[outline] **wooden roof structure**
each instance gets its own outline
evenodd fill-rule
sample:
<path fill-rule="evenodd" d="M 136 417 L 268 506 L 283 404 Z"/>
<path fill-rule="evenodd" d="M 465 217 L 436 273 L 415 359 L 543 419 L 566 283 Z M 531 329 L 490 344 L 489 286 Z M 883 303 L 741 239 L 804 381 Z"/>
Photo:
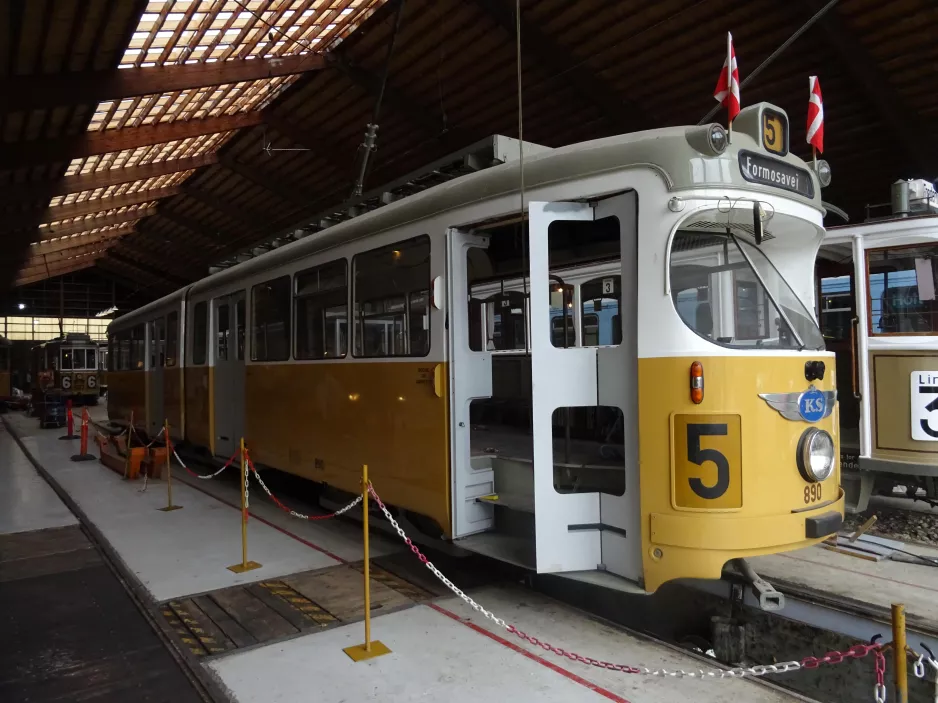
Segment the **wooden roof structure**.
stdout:
<path fill-rule="evenodd" d="M 143 297 L 154 298 L 207 274 L 209 266 L 282 232 L 309 224 L 310 218 L 347 200 L 352 190 L 366 124 L 380 124 L 366 188 L 381 185 L 494 133 L 518 135 L 515 0 L 10 0 L 0 6 L 0 244 L 0 284 L 26 289 L 50 278 L 85 271 L 133 283 Z M 727 0 L 520 0 L 524 140 L 555 146 L 652 127 L 697 123 L 713 105 L 712 91 L 725 51 L 725 32 L 732 29 L 741 72 L 743 105 L 766 100 L 789 111 L 792 149 L 803 156 L 809 74 L 820 76 L 825 101 L 827 158 L 834 174 L 825 198 L 862 220 L 864 203 L 888 201 L 888 183 L 900 177 L 938 178 L 938 93 L 932 89 L 938 69 L 938 7 L 926 0 L 840 0 L 748 84 L 746 77 L 828 2 L 821 0 L 734 3 Z"/>

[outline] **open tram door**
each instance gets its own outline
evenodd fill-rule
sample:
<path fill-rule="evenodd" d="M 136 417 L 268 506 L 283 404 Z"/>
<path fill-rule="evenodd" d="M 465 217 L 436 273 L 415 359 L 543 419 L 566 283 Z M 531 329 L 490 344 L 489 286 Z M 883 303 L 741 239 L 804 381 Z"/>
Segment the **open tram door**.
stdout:
<path fill-rule="evenodd" d="M 547 573 L 608 571 L 638 584 L 642 577 L 637 428 L 637 350 L 635 331 L 637 312 L 637 196 L 630 192 L 594 202 L 530 202 L 526 245 L 520 269 L 516 255 L 498 260 L 498 238 L 516 238 L 513 232 L 449 231 L 450 330 L 451 452 L 454 539 L 463 547 Z M 605 274 L 573 285 L 557 274 L 596 266 L 604 264 Z M 617 333 L 603 336 L 590 331 L 601 313 Z M 481 278 L 497 289 L 494 294 L 477 292 L 486 286 L 472 283 Z M 611 414 L 618 418 L 599 433 L 600 419 Z M 614 447 L 607 439 L 615 432 L 618 438 Z M 485 413 L 472 405 L 481 400 Z"/>
<path fill-rule="evenodd" d="M 146 432 L 151 437 L 156 437 L 165 422 L 164 383 L 164 375 L 166 351 L 166 317 L 160 316 L 146 324 L 146 346 L 147 350 L 146 365 L 145 389 L 147 413 L 146 418 Z"/>

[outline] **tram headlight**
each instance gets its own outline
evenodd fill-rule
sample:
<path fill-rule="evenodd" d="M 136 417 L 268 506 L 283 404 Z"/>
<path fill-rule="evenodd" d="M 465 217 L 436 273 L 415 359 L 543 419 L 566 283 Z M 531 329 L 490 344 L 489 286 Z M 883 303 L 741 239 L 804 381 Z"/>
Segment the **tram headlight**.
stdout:
<path fill-rule="evenodd" d="M 728 145 L 728 138 L 726 130 L 718 123 L 708 124 L 686 128 L 685 137 L 689 145 L 700 153 L 709 156 L 719 156 L 724 153 Z"/>
<path fill-rule="evenodd" d="M 797 452 L 797 462 L 799 471 L 804 479 L 811 482 L 818 482 L 826 480 L 832 474 L 834 466 L 834 443 L 830 433 L 816 428 L 809 428 L 802 435 L 799 441 Z"/>
<path fill-rule="evenodd" d="M 708 138 L 711 149 L 718 155 L 723 153 L 727 146 L 728 140 L 726 131 L 720 124 L 716 124 L 709 125 Z"/>
<path fill-rule="evenodd" d="M 824 188 L 830 185 L 832 177 L 832 172 L 829 163 L 825 160 L 818 160 L 814 167 L 817 176 L 821 187 Z"/>

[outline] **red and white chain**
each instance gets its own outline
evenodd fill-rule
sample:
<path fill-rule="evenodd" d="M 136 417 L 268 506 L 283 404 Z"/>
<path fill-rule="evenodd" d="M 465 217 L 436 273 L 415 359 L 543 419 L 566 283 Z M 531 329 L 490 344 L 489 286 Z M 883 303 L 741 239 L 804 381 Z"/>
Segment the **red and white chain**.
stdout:
<path fill-rule="evenodd" d="M 933 678 L 933 700 L 938 703 L 938 661 L 933 656 L 917 653 L 910 650 L 909 654 L 916 659 L 913 665 L 913 672 L 916 677 L 925 681 L 928 681 L 925 665 L 926 661 L 933 670 L 932 680 Z"/>
<path fill-rule="evenodd" d="M 179 456 L 174 445 L 171 445 L 173 455 L 179 464 L 190 474 L 199 479 L 206 480 L 213 479 L 230 466 L 238 456 L 241 451 L 236 451 L 226 462 L 223 466 L 213 473 L 204 475 L 196 472 L 188 467 Z"/>
<path fill-rule="evenodd" d="M 857 644 L 842 652 L 830 652 L 819 658 L 807 657 L 799 661 L 790 661 L 776 664 L 724 669 L 699 669 L 695 671 L 661 669 L 652 669 L 615 663 L 599 660 L 562 649 L 527 634 L 498 617 L 468 596 L 434 566 L 406 534 L 394 518 L 374 489 L 370 482 L 368 490 L 390 524 L 419 560 L 453 593 L 473 609 L 501 628 L 528 642 L 554 654 L 598 668 L 626 673 L 660 677 L 685 677 L 705 679 L 719 679 L 753 677 L 817 668 L 822 664 L 838 664 L 849 658 L 861 658 L 874 651 L 877 656 L 877 674 L 880 679 L 879 668 L 881 659 L 884 672 L 885 662 L 881 651 L 883 644 Z M 877 703 L 883 703 L 885 698 L 879 699 L 877 687 Z"/>
<path fill-rule="evenodd" d="M 139 435 L 133 425 L 129 425 L 128 435 L 131 431 L 133 434 L 144 447 L 144 448 L 148 448 L 155 444 L 164 433 L 165 431 L 165 426 L 161 427 L 160 431 L 149 443 L 144 445 L 142 438 Z"/>
<path fill-rule="evenodd" d="M 304 520 L 311 521 L 323 520 L 333 518 L 346 512 L 361 503 L 363 498 L 359 495 L 349 503 L 341 508 L 331 513 L 322 515 L 312 516 L 301 513 L 290 508 L 277 498 L 266 485 L 255 467 L 249 457 L 247 463 L 262 488 L 271 499 L 279 508 L 293 517 Z"/>

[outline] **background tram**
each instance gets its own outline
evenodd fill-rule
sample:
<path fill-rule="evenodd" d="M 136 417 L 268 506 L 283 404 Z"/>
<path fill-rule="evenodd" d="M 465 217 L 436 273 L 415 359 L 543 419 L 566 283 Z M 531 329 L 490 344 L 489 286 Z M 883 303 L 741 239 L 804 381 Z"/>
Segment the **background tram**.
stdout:
<path fill-rule="evenodd" d="M 896 486 L 904 486 L 907 495 L 938 504 L 938 287 L 938 199 L 927 183 L 900 181 L 893 185 L 892 214 L 857 226 L 832 228 L 826 235 L 817 260 L 819 320 L 828 348 L 836 352 L 840 395 L 841 460 L 849 510 L 864 511 L 873 492 L 891 493 Z M 930 190 L 931 197 L 910 198 L 909 187 L 922 193 Z"/>
<path fill-rule="evenodd" d="M 35 405 L 41 403 L 43 396 L 53 394 L 64 400 L 71 399 L 75 405 L 95 405 L 99 398 L 98 375 L 98 347 L 87 333 L 68 333 L 63 337 L 55 338 L 33 347 L 32 352 L 33 368 L 36 369 L 33 391 Z"/>
<path fill-rule="evenodd" d="M 243 435 L 257 463 L 315 481 L 324 501 L 342 500 L 359 489 L 360 464 L 367 463 L 377 491 L 409 526 L 463 548 L 534 569 L 649 593 L 680 577 L 717 578 L 730 560 L 807 546 L 837 531 L 842 523 L 833 359 L 817 327 L 812 263 L 824 233 L 818 175 L 787 150 L 787 115 L 764 103 L 743 110 L 734 122 L 732 144 L 720 125 L 664 129 L 544 150 L 524 161 L 526 199 L 520 219 L 519 164 L 513 161 L 425 190 L 205 278 L 110 323 L 109 411 L 112 422 L 133 422 L 153 435 L 168 417 L 172 436 L 227 459 Z"/>

